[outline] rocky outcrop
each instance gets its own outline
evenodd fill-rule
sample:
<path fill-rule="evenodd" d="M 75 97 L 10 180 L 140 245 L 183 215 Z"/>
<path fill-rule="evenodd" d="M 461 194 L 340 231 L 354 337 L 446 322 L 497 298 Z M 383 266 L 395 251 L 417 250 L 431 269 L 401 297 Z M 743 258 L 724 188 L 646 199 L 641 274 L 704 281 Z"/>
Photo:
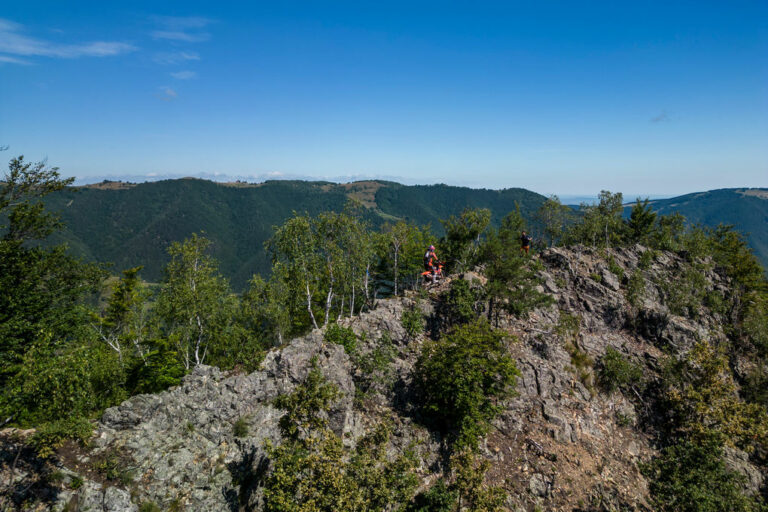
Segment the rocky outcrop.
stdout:
<path fill-rule="evenodd" d="M 584 248 L 553 248 L 542 253 L 542 291 L 553 295 L 554 305 L 534 311 L 526 319 L 502 318 L 499 326 L 509 332 L 509 348 L 520 370 L 516 397 L 509 401 L 481 449 L 492 464 L 487 479 L 506 488 L 510 510 L 560 510 L 591 509 L 651 510 L 647 483 L 637 466 L 657 451 L 641 426 L 651 412 L 647 398 L 634 390 L 607 394 L 594 384 L 594 365 L 610 346 L 643 368 L 648 376 L 658 371 L 664 350 L 686 351 L 699 337 L 722 338 L 722 320 L 708 310 L 685 316 L 675 315 L 666 305 L 664 281 L 674 280 L 683 262 L 674 254 L 660 254 L 641 270 L 639 264 L 645 248 L 639 246 L 605 252 Z M 425 316 L 440 314 L 433 302 L 447 286 L 447 281 L 420 300 L 417 295 L 379 301 L 376 308 L 340 322 L 360 335 L 359 354 L 367 354 L 385 337 L 391 340 L 395 354 L 387 384 L 377 383 L 364 399 L 356 398 L 355 388 L 366 377 L 340 346 L 325 343 L 319 330 L 268 353 L 259 371 L 246 375 L 228 375 L 215 368 L 199 366 L 178 387 L 156 395 L 139 395 L 103 413 L 90 451 L 77 452 L 59 463 L 69 482 L 75 477 L 84 479 L 77 489 L 65 485 L 53 497 L 55 510 L 136 510 L 150 502 L 165 510 L 259 510 L 260 496 L 254 477 L 267 466 L 263 443 L 280 441 L 278 421 L 282 413 L 272 405 L 274 398 L 295 388 L 306 377 L 313 359 L 343 394 L 329 414 L 330 426 L 350 446 L 374 424 L 386 416 L 396 430 L 389 450 L 393 455 L 409 446 L 418 446 L 422 464 L 420 473 L 425 483 L 433 480 L 442 467 L 440 436 L 415 423 L 410 383 L 419 348 L 428 333 L 409 337 L 400 320 L 405 309 L 419 308 Z M 751 488 L 761 487 L 764 477 L 743 452 L 732 450 L 727 453 L 730 466 L 745 474 Z M 108 481 L 90 469 L 96 461 L 110 458 L 119 462 L 120 475 Z M 629 276 L 638 270 L 643 278 L 640 299 L 633 305 L 627 300 Z M 710 269 L 705 278 L 712 290 L 725 286 L 724 278 Z"/>

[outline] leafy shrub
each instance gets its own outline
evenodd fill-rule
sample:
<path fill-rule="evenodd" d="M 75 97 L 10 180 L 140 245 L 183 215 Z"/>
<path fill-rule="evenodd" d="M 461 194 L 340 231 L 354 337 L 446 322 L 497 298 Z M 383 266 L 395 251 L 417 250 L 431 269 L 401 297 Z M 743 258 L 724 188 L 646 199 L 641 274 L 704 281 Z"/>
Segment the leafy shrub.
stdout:
<path fill-rule="evenodd" d="M 476 453 L 468 449 L 462 449 L 451 457 L 450 468 L 452 476 L 449 484 L 443 477 L 437 481 L 431 488 L 417 496 L 413 503 L 407 508 L 407 512 L 453 512 L 459 510 L 470 512 L 500 512 L 508 509 L 503 506 L 507 495 L 502 488 L 486 485 L 482 482 L 489 467 L 488 461 L 479 460 Z"/>
<path fill-rule="evenodd" d="M 708 290 L 704 296 L 704 303 L 713 313 L 721 315 L 727 314 L 728 308 L 728 302 L 725 296 L 720 292 L 716 290 Z"/>
<path fill-rule="evenodd" d="M 386 455 L 390 434 L 387 424 L 383 423 L 359 441 L 356 448 L 351 451 L 344 448 L 341 439 L 328 428 L 326 411 L 338 395 L 338 389 L 333 384 L 327 383 L 318 368 L 314 367 L 303 384 L 292 393 L 278 397 L 276 405 L 287 410 L 280 424 L 285 441 L 279 447 L 267 442 L 266 450 L 270 460 L 270 472 L 259 477 L 264 489 L 264 510 L 268 512 L 351 512 L 361 510 L 383 510 L 398 504 L 402 505 L 410 501 L 418 484 L 418 478 L 414 475 L 415 457 L 410 451 L 393 460 L 387 459 Z"/>
<path fill-rule="evenodd" d="M 479 437 L 485 434 L 492 420 L 502 411 L 499 402 L 512 396 L 518 371 L 503 342 L 504 334 L 492 329 L 486 321 L 479 320 L 473 323 L 461 326 L 438 341 L 425 343 L 416 366 L 416 373 L 423 395 L 423 408 L 425 416 L 429 418 L 443 431 L 456 433 L 460 445 L 474 445 Z"/>
<path fill-rule="evenodd" d="M 593 387 L 593 380 L 592 367 L 594 362 L 589 355 L 578 347 L 577 340 L 580 328 L 580 320 L 577 316 L 561 311 L 559 317 L 558 323 L 554 328 L 555 333 L 564 340 L 564 348 L 570 356 L 571 365 L 568 369 L 573 372 L 586 387 L 590 389 Z"/>
<path fill-rule="evenodd" d="M 335 323 L 330 325 L 329 325 L 324 336 L 324 340 L 327 342 L 337 344 L 343 346 L 347 354 L 353 354 L 357 347 L 357 337 L 351 329 L 342 327 Z"/>
<path fill-rule="evenodd" d="M 168 339 L 156 339 L 151 341 L 151 350 L 145 355 L 144 360 L 139 359 L 129 372 L 127 385 L 132 394 L 145 393 L 156 393 L 180 384 L 182 377 L 186 374 L 186 370 L 178 355 L 177 351 L 172 348 Z"/>
<path fill-rule="evenodd" d="M 463 510 L 470 512 L 501 512 L 507 509 L 504 506 L 506 494 L 502 488 L 484 485 L 483 481 L 490 464 L 487 460 L 479 460 L 476 453 L 465 448 L 452 456 L 451 463 L 451 469 L 455 479 L 453 487 Z"/>
<path fill-rule="evenodd" d="M 561 310 L 558 323 L 554 329 L 555 333 L 566 341 L 575 339 L 579 332 L 580 328 L 580 322 L 578 316 L 569 314 Z"/>
<path fill-rule="evenodd" d="M 234 423 L 233 428 L 233 435 L 238 438 L 243 438 L 248 436 L 249 432 L 249 427 L 247 419 L 245 417 L 241 417 Z"/>
<path fill-rule="evenodd" d="M 741 484 L 743 477 L 727 469 L 722 459 L 722 451 L 718 444 L 710 441 L 701 443 L 689 441 L 665 448 L 659 457 L 647 464 L 641 465 L 641 470 L 650 481 L 650 489 L 655 505 L 662 511 L 687 512 L 718 512 L 722 511 L 745 512 L 756 512 L 766 510 L 759 497 L 748 496 L 741 492 Z"/>
<path fill-rule="evenodd" d="M 83 444 L 89 440 L 93 432 L 93 426 L 86 418 L 79 416 L 70 416 L 63 419 L 41 424 L 32 438 L 31 444 L 41 458 L 45 458 L 51 455 L 69 439 L 76 440 Z"/>
<path fill-rule="evenodd" d="M 598 283 L 602 282 L 602 277 L 600 274 L 592 273 L 590 274 L 590 278 L 594 281 Z"/>
<path fill-rule="evenodd" d="M 666 296 L 666 304 L 672 313 L 677 315 L 686 316 L 693 318 L 697 317 L 706 293 L 707 284 L 707 280 L 703 271 L 704 267 L 697 264 L 686 264 L 678 279 L 672 280 L 664 279 L 659 283 Z"/>
<path fill-rule="evenodd" d="M 630 426 L 633 422 L 633 417 L 630 415 L 622 413 L 617 411 L 615 415 L 616 419 L 617 425 L 621 427 L 626 427 Z"/>
<path fill-rule="evenodd" d="M 323 417 L 322 412 L 328 410 L 330 406 L 339 396 L 338 386 L 327 382 L 317 364 L 316 358 L 313 358 L 311 368 L 303 384 L 299 386 L 290 394 L 278 396 L 274 401 L 275 407 L 286 410 L 286 414 L 280 419 L 280 425 L 284 435 L 294 438 L 325 428 L 327 420 Z"/>
<path fill-rule="evenodd" d="M 745 403 L 739 399 L 736 386 L 728 364 L 728 358 L 722 347 L 718 348 L 704 340 L 695 344 L 683 360 L 670 362 L 664 370 L 665 397 L 674 419 L 674 427 L 678 433 L 693 440 L 705 440 L 714 438 L 723 443 L 751 451 L 757 445 L 768 446 L 768 412 L 763 406 L 753 403 Z"/>
<path fill-rule="evenodd" d="M 768 293 L 756 293 L 754 292 L 746 295 L 745 300 L 746 304 L 741 327 L 745 338 L 755 347 L 762 358 L 768 358 Z"/>
<path fill-rule="evenodd" d="M 768 408 L 768 367 L 765 362 L 760 361 L 757 366 L 748 372 L 746 376 L 745 381 L 742 386 L 742 393 L 746 401 L 751 403 L 760 404 Z"/>
<path fill-rule="evenodd" d="M 412 504 L 408 507 L 407 512 L 454 512 L 457 507 L 457 497 L 455 492 L 449 489 L 444 479 L 441 478 L 431 487 L 426 491 L 418 495 Z"/>
<path fill-rule="evenodd" d="M 116 355 L 97 345 L 81 343 L 71 347 L 52 341 L 51 336 L 44 335 L 39 342 L 28 350 L 16 374 L 9 382 L 0 399 L 0 412 L 5 416 L 18 413 L 16 421 L 21 424 L 38 424 L 46 422 L 51 418 L 87 417 L 92 413 L 120 402 L 125 396 L 123 385 L 124 377 Z"/>
<path fill-rule="evenodd" d="M 626 295 L 627 300 L 632 307 L 637 308 L 639 307 L 644 296 L 645 290 L 645 278 L 640 270 L 635 270 L 630 276 L 627 284 Z"/>
<path fill-rule="evenodd" d="M 624 269 L 617 263 L 613 254 L 609 254 L 607 261 L 608 265 L 608 269 L 615 275 L 616 275 L 619 281 L 623 281 L 624 277 Z"/>
<path fill-rule="evenodd" d="M 139 512 L 162 512 L 162 509 L 152 501 L 147 501 L 142 503 L 139 509 Z"/>
<path fill-rule="evenodd" d="M 424 331 L 425 325 L 425 321 L 424 316 L 420 310 L 415 306 L 402 312 L 401 323 L 407 334 L 410 339 L 414 338 L 416 335 Z"/>
<path fill-rule="evenodd" d="M 444 297 L 442 308 L 442 315 L 445 325 L 458 325 L 465 324 L 477 318 L 477 310 L 478 292 L 472 289 L 467 281 L 463 279 L 457 279 L 452 282 L 449 290 Z"/>
<path fill-rule="evenodd" d="M 69 484 L 70 489 L 75 490 L 79 489 L 84 483 L 84 481 L 82 477 L 78 476 L 74 476 L 71 481 L 70 486 Z"/>
<path fill-rule="evenodd" d="M 643 251 L 640 257 L 638 263 L 638 267 L 643 270 L 649 269 L 654 260 L 655 255 L 653 250 L 649 250 Z"/>
<path fill-rule="evenodd" d="M 126 462 L 125 457 L 119 449 L 113 448 L 105 451 L 97 456 L 92 467 L 106 479 L 112 481 L 116 481 L 124 485 L 130 484 L 133 480 L 133 475 L 126 467 Z"/>
<path fill-rule="evenodd" d="M 355 364 L 360 371 L 356 377 L 356 392 L 359 398 L 363 398 L 377 385 L 389 388 L 393 382 L 393 371 L 392 363 L 396 355 L 396 350 L 388 333 L 385 332 L 374 349 L 365 354 L 356 354 L 353 359 Z"/>
<path fill-rule="evenodd" d="M 604 389 L 610 392 L 618 388 L 635 385 L 641 381 L 643 374 L 641 367 L 629 361 L 618 351 L 611 347 L 607 347 L 605 354 L 600 362 L 599 380 Z"/>
<path fill-rule="evenodd" d="M 592 390 L 594 386 L 592 368 L 594 364 L 594 361 L 587 352 L 581 349 L 573 342 L 568 342 L 563 346 L 570 356 L 571 366 L 569 369 L 578 377 L 580 382 L 589 389 Z"/>

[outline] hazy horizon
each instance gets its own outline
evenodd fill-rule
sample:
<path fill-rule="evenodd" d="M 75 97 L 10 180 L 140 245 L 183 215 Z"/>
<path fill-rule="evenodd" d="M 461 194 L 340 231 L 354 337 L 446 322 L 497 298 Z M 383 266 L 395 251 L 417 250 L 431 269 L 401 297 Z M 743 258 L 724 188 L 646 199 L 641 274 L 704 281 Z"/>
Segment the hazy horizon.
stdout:
<path fill-rule="evenodd" d="M 219 183 L 233 183 L 239 181 L 256 184 L 271 180 L 325 181 L 342 184 L 360 181 L 375 180 L 395 182 L 405 185 L 431 185 L 435 184 L 406 178 L 389 176 L 383 177 L 349 176 L 325 177 L 290 176 L 231 176 L 220 173 L 216 174 L 201 173 L 196 175 L 156 175 L 152 176 L 128 175 L 81 177 L 75 180 L 74 186 L 94 185 L 105 181 L 117 181 L 135 184 L 187 178 L 207 180 Z M 655 200 L 666 199 L 693 193 L 706 192 L 707 190 L 691 190 L 682 193 L 643 192 L 616 190 L 610 192 L 622 192 L 625 203 L 633 203 L 637 198 Z M 527 189 L 547 197 L 555 195 L 564 204 L 577 205 L 583 202 L 590 203 L 598 201 L 599 190 L 592 194 L 575 194 Z M 500 189 L 492 187 L 474 187 L 453 183 L 439 182 L 443 184 L 453 186 L 466 186 L 473 188 Z M 731 188 L 766 188 L 758 187 L 744 186 Z M 526 188 L 513 186 L 504 188 Z"/>

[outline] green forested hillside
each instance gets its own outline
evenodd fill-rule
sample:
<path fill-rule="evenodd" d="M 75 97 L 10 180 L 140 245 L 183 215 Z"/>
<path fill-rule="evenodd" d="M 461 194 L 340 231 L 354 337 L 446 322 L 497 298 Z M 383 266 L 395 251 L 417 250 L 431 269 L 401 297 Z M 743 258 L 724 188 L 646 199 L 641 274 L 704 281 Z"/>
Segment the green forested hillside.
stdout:
<path fill-rule="evenodd" d="M 651 201 L 652 208 L 660 214 L 666 215 L 677 212 L 683 215 L 689 223 L 716 226 L 721 223 L 734 225 L 736 229 L 748 235 L 748 240 L 756 255 L 764 267 L 768 269 L 768 189 L 753 188 L 751 189 L 721 189 L 684 195 L 668 199 Z M 628 216 L 630 207 L 624 210 Z"/>
<path fill-rule="evenodd" d="M 252 274 L 269 272 L 269 262 L 262 243 L 272 235 L 272 227 L 280 224 L 295 211 L 314 215 L 326 210 L 341 211 L 350 197 L 358 200 L 369 209 L 365 215 L 374 227 L 400 217 L 421 224 L 430 224 L 437 235 L 443 234 L 439 219 L 460 213 L 465 207 L 486 207 L 492 210 L 492 220 L 495 224 L 518 203 L 524 215 L 531 216 L 544 200 L 543 196 L 523 189 L 479 190 L 444 185 L 406 186 L 395 183 L 374 181 L 340 185 L 326 182 L 274 181 L 256 185 L 238 184 L 222 184 L 196 179 L 180 179 L 133 185 L 111 184 L 67 189 L 47 197 L 47 201 L 52 210 L 60 212 L 66 227 L 52 242 L 66 241 L 74 252 L 90 260 L 114 263 L 113 272 L 143 264 L 142 277 L 150 282 L 159 280 L 168 258 L 166 250 L 170 242 L 182 240 L 195 232 L 204 231 L 213 242 L 213 254 L 221 264 L 221 269 L 237 289 L 241 289 Z"/>

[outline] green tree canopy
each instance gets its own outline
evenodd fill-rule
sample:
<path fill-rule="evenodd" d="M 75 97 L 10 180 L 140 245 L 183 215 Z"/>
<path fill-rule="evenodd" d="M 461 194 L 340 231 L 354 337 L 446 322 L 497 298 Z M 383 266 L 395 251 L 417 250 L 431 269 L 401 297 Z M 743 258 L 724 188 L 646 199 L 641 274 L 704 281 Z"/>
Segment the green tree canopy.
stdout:
<path fill-rule="evenodd" d="M 190 238 L 181 243 L 175 241 L 168 249 L 171 259 L 166 268 L 166 275 L 158 301 L 158 311 L 166 326 L 169 339 L 173 341 L 186 369 L 204 362 L 211 346 L 223 340 L 219 339 L 229 318 L 231 299 L 227 281 L 218 274 L 215 262 L 206 252 L 210 244 L 209 240 L 194 233 Z"/>
<path fill-rule="evenodd" d="M 642 201 L 638 197 L 631 211 L 630 217 L 627 223 L 627 240 L 631 243 L 639 243 L 647 245 L 653 231 L 654 225 L 656 221 L 656 214 L 650 206 L 648 198 Z"/>
<path fill-rule="evenodd" d="M 513 395 L 516 378 L 519 373 L 504 344 L 504 334 L 491 328 L 485 320 L 480 320 L 458 327 L 440 340 L 426 343 L 416 365 L 416 373 L 423 395 L 424 413 L 441 429 L 456 435 L 460 445 L 473 446 L 481 436 L 487 432 L 491 422 L 502 410 L 501 402 Z"/>
<path fill-rule="evenodd" d="M 477 263 L 479 248 L 481 237 L 490 223 L 491 215 L 490 210 L 483 208 L 470 209 L 466 208 L 459 217 L 451 215 L 448 219 L 441 220 L 446 233 L 445 242 L 445 251 L 448 264 L 452 272 L 459 272 L 470 269 Z"/>
<path fill-rule="evenodd" d="M 539 262 L 523 255 L 519 249 L 519 236 L 525 224 L 518 209 L 508 214 L 503 220 L 498 230 L 490 229 L 481 250 L 481 260 L 486 264 L 485 273 L 488 280 L 486 287 L 489 301 L 488 315 L 490 321 L 500 308 L 516 316 L 522 316 L 535 307 L 551 302 L 552 298 L 534 289 L 539 282 L 536 272 Z"/>

